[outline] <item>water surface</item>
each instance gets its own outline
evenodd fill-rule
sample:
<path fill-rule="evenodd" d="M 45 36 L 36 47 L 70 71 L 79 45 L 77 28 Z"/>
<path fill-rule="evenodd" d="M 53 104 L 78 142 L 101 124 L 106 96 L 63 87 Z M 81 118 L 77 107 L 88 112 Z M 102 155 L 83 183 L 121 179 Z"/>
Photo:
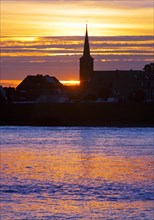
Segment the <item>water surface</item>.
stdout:
<path fill-rule="evenodd" d="M 22 219 L 34 220 L 41 219 L 122 219 L 153 219 L 154 215 L 153 209 L 154 205 L 153 184 L 153 165 L 154 128 L 103 128 L 81 127 L 26 127 L 0 126 L 1 148 L 1 220 Z"/>

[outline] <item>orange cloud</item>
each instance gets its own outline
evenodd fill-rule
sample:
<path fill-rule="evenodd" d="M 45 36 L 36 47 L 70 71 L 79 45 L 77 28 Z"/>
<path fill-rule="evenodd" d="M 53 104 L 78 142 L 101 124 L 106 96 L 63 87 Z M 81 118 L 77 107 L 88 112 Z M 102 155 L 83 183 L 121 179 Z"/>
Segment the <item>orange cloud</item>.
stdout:
<path fill-rule="evenodd" d="M 79 58 L 82 54 L 84 37 L 74 37 L 37 37 L 33 38 L 29 37 L 9 37 L 2 37 L 1 56 L 1 80 L 22 80 L 29 74 L 33 75 L 38 74 L 47 74 L 56 76 L 60 80 L 66 81 L 69 80 L 78 80 L 79 74 Z M 91 51 L 92 56 L 95 58 L 95 69 L 97 70 L 101 69 L 102 70 L 128 69 L 142 69 L 147 62 L 152 62 L 153 58 L 153 36 L 122 36 L 120 37 L 116 36 L 100 37 L 96 36 L 94 37 L 90 37 Z"/>

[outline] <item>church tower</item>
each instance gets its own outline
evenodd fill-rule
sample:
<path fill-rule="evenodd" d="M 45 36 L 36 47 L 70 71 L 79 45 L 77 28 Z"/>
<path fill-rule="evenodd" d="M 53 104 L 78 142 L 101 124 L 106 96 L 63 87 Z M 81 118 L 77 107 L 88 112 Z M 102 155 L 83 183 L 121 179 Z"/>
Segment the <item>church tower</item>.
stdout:
<path fill-rule="evenodd" d="M 86 31 L 84 44 L 84 48 L 82 57 L 80 59 L 80 83 L 81 87 L 83 84 L 83 86 L 90 82 L 93 71 L 93 59 L 91 55 L 90 54 L 90 50 L 88 34 L 87 25 L 86 26 Z"/>

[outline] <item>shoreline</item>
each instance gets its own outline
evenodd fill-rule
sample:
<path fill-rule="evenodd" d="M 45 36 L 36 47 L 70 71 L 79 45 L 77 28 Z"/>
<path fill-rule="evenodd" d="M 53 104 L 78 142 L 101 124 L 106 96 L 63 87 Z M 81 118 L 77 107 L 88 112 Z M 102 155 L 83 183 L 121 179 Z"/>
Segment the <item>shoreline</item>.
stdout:
<path fill-rule="evenodd" d="M 5 104 L 1 106 L 0 111 L 0 125 L 13 126 L 65 126 L 78 127 L 76 126 L 87 127 L 91 126 L 96 127 L 154 127 L 154 103 L 63 103 L 41 104 L 37 104 L 33 103 L 29 104 L 21 104 Z"/>

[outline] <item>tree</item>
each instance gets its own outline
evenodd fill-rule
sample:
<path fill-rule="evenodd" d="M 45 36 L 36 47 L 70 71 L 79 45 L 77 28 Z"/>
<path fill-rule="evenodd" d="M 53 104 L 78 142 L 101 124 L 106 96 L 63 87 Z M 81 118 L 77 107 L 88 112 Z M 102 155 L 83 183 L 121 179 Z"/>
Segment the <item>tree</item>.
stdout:
<path fill-rule="evenodd" d="M 147 72 L 153 73 L 154 71 L 154 63 L 149 63 L 151 64 L 146 64 L 143 69 L 146 73 Z"/>

